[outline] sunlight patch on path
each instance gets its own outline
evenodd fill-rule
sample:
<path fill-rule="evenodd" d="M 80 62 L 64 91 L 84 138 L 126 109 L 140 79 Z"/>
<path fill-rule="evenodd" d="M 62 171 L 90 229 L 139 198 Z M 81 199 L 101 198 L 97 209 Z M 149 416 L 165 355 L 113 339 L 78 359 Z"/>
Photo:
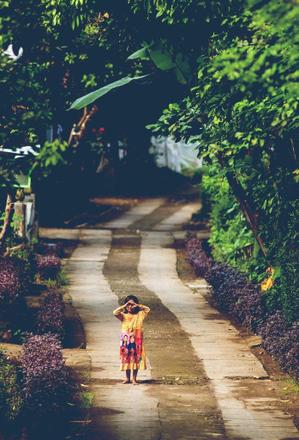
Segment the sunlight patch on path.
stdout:
<path fill-rule="evenodd" d="M 134 223 L 141 219 L 145 216 L 151 213 L 164 203 L 166 199 L 164 198 L 155 198 L 151 199 L 147 199 L 123 214 L 119 217 L 109 222 L 97 225 L 96 226 L 103 227 L 109 229 L 125 229 L 129 227 Z"/>
<path fill-rule="evenodd" d="M 86 335 L 87 347 L 86 347 L 92 358 L 92 377 L 115 379 L 118 368 L 118 323 L 113 321 L 112 310 L 116 303 L 116 299 L 104 277 L 102 275 L 101 270 L 110 248 L 111 235 L 109 231 L 103 231 L 81 230 L 80 239 L 80 243 L 73 253 L 66 267 L 68 277 L 70 284 L 68 287 L 68 291 L 72 297 L 73 303 L 81 318 Z"/>
<path fill-rule="evenodd" d="M 193 214 L 197 212 L 201 207 L 201 202 L 190 202 L 183 205 L 180 209 L 170 216 L 166 218 L 154 227 L 155 230 L 162 231 L 171 231 L 180 230 L 184 224 L 188 222 L 191 218 Z"/>
<path fill-rule="evenodd" d="M 56 239 L 75 240 L 79 239 L 80 230 L 76 229 L 55 228 L 51 228 L 41 227 L 39 229 L 39 238 Z"/>

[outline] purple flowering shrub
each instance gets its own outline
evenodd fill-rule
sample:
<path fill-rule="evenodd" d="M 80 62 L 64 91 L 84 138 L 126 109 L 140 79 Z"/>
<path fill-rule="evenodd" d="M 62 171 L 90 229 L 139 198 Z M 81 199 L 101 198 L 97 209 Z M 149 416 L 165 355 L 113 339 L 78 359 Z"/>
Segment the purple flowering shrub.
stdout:
<path fill-rule="evenodd" d="M 192 238 L 186 242 L 186 248 L 188 259 L 198 275 L 206 278 L 213 288 L 213 295 L 215 303 L 220 310 L 230 315 L 240 323 L 251 329 L 255 330 L 263 318 L 264 311 L 262 306 L 261 297 L 258 288 L 248 281 L 244 275 L 226 264 L 218 263 L 213 263 L 212 259 L 208 257 L 203 247 L 202 241 L 196 238 Z"/>
<path fill-rule="evenodd" d="M 194 237 L 187 241 L 186 246 L 188 260 L 193 267 L 197 275 L 203 278 L 212 266 L 212 260 L 207 255 L 204 250 L 202 246 L 202 242 L 195 237 Z"/>
<path fill-rule="evenodd" d="M 296 379 L 299 380 L 299 322 L 297 321 L 290 325 L 287 324 L 281 312 L 277 312 L 267 317 L 260 329 L 260 333 L 263 339 L 263 346 L 270 354 L 276 358 L 283 371 L 286 371 L 295 376 Z"/>
<path fill-rule="evenodd" d="M 213 296 L 216 303 L 220 310 L 230 315 L 238 322 L 250 329 L 255 331 L 264 319 L 265 312 L 260 293 L 258 287 L 248 281 L 245 275 L 226 264 L 220 263 L 215 263 L 207 273 L 207 281 L 213 286 Z"/>
<path fill-rule="evenodd" d="M 263 344 L 265 349 L 275 356 L 279 354 L 281 350 L 281 346 L 278 342 L 287 331 L 288 330 L 288 326 L 281 312 L 277 312 L 267 317 L 260 329 L 260 333 L 263 339 Z M 273 340 L 275 340 L 275 344 L 273 344 Z"/>
<path fill-rule="evenodd" d="M 221 311 L 227 314 L 237 322 L 262 335 L 263 341 L 263 346 L 272 356 L 276 358 L 283 370 L 289 373 L 299 380 L 299 321 L 288 324 L 284 316 L 279 310 L 270 315 L 266 308 L 259 287 L 250 282 L 245 275 L 227 264 L 223 263 L 215 263 L 206 255 L 201 242 L 196 238 L 192 238 L 186 242 L 187 257 L 197 274 L 206 278 L 213 288 L 212 293 L 215 304 Z"/>
<path fill-rule="evenodd" d="M 24 267 L 23 261 L 15 257 L 6 257 L 0 256 L 0 303 L 6 303 L 10 304 L 14 302 L 19 296 L 23 294 L 27 286 L 25 280 L 23 282 L 22 275 Z"/>
<path fill-rule="evenodd" d="M 61 262 L 60 258 L 54 255 L 44 255 L 36 254 L 36 269 L 39 274 L 45 279 L 52 279 L 56 278 L 60 270 L 61 266 Z"/>
<path fill-rule="evenodd" d="M 64 303 L 63 298 L 60 292 L 51 291 L 46 297 L 42 306 L 37 316 L 37 332 L 40 334 L 48 333 L 52 333 L 56 334 L 60 337 L 62 337 L 64 332 L 64 313 L 65 307 Z"/>
<path fill-rule="evenodd" d="M 61 344 L 57 336 L 52 334 L 38 335 L 29 337 L 23 347 L 23 353 L 21 359 L 21 365 L 23 373 L 23 395 L 25 407 L 27 411 L 37 414 L 58 414 L 66 408 L 69 401 L 72 400 L 73 389 L 74 387 L 69 372 L 65 366 L 62 354 Z"/>

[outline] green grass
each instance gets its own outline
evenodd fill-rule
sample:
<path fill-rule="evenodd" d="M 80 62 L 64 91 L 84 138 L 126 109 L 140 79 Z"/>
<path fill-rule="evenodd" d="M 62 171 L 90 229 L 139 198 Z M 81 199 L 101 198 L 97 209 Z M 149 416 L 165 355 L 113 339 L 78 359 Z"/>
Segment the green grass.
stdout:
<path fill-rule="evenodd" d="M 67 286 L 69 283 L 69 279 L 68 279 L 66 274 L 63 269 L 59 272 L 57 279 L 57 283 L 58 281 L 59 286 Z"/>
<path fill-rule="evenodd" d="M 80 407 L 83 408 L 90 408 L 92 407 L 92 403 L 94 398 L 94 394 L 92 392 L 88 391 L 83 391 L 81 392 L 80 393 Z"/>
<path fill-rule="evenodd" d="M 286 379 L 285 378 L 283 385 L 284 385 L 282 389 L 286 394 L 295 393 L 299 393 L 299 382 L 294 379 L 290 378 Z"/>
<path fill-rule="evenodd" d="M 42 283 L 48 287 L 49 288 L 59 288 L 65 286 L 67 286 L 69 283 L 67 276 L 63 270 L 61 270 L 55 279 L 42 279 Z"/>

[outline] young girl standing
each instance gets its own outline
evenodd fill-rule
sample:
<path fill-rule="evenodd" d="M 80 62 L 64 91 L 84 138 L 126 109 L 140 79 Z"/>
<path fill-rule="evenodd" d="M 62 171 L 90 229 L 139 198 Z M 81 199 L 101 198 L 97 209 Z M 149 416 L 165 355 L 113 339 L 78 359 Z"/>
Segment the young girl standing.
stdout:
<path fill-rule="evenodd" d="M 133 373 L 133 384 L 138 384 L 137 379 L 138 369 L 142 370 L 146 369 L 146 361 L 145 352 L 143 344 L 143 321 L 150 311 L 150 308 L 141 304 L 136 296 L 130 295 L 125 298 L 123 305 L 112 312 L 122 323 L 120 347 L 120 355 L 121 365 L 120 370 L 126 372 L 126 377 L 123 383 L 127 384 L 131 382 L 131 370 Z"/>

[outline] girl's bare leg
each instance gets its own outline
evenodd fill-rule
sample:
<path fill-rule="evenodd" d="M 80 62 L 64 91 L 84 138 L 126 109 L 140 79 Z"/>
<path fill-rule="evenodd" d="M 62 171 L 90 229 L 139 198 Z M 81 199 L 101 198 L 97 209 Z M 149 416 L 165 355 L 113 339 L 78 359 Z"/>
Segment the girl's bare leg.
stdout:
<path fill-rule="evenodd" d="M 123 382 L 123 384 L 127 384 L 131 382 L 130 379 L 131 372 L 130 370 L 126 370 L 126 378 Z"/>
<path fill-rule="evenodd" d="M 138 384 L 137 378 L 138 370 L 138 369 L 134 370 L 133 371 L 133 383 L 134 385 Z"/>

